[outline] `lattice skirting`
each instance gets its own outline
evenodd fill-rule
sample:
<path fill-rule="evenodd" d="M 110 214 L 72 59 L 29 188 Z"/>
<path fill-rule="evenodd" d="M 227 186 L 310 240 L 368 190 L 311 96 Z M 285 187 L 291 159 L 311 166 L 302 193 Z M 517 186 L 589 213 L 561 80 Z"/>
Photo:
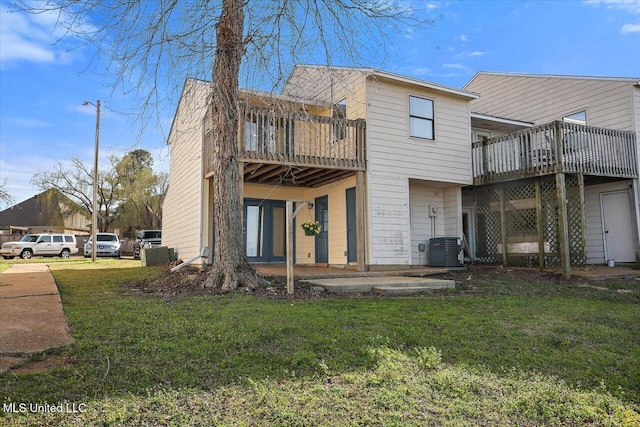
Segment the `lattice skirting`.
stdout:
<path fill-rule="evenodd" d="M 502 263 L 505 239 L 509 266 L 540 266 L 540 256 L 545 267 L 560 265 L 560 248 L 558 202 L 555 176 L 551 175 L 532 179 L 516 181 L 495 185 L 476 187 L 471 190 L 475 198 L 476 250 L 476 261 L 488 263 Z M 570 258 L 571 265 L 584 265 L 586 261 L 584 197 L 584 188 L 582 176 L 578 174 L 566 174 L 565 179 Z M 540 236 L 542 236 L 544 250 L 540 253 Z"/>

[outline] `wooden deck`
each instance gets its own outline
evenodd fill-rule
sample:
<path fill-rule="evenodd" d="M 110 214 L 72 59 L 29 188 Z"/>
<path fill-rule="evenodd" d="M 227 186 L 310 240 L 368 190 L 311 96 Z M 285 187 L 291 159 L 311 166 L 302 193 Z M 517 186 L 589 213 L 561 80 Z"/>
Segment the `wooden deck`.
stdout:
<path fill-rule="evenodd" d="M 321 116 L 291 110 L 246 106 L 242 106 L 238 137 L 238 151 L 239 159 L 244 165 L 243 171 L 245 182 L 268 184 L 299 185 L 313 187 L 321 186 L 353 174 L 357 171 L 365 171 L 365 136 L 366 124 L 363 119 L 352 120 Z M 206 178 L 212 174 L 211 153 L 213 149 L 212 137 L 209 133 L 205 136 L 204 159 L 204 173 Z"/>
<path fill-rule="evenodd" d="M 582 173 L 588 175 L 594 175 L 625 178 L 638 178 L 637 151 L 635 133 L 562 122 L 556 121 L 548 124 L 473 143 L 472 153 L 474 185 L 488 184 L 559 173 Z"/>

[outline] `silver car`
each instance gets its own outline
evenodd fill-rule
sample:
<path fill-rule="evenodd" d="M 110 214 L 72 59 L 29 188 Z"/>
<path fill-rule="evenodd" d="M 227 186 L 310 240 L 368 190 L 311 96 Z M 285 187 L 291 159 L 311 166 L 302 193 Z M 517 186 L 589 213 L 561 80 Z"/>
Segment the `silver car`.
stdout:
<path fill-rule="evenodd" d="M 96 256 L 113 257 L 121 258 L 121 244 L 117 235 L 113 233 L 97 233 L 96 236 L 97 245 L 96 250 Z M 92 244 L 93 246 L 92 237 L 84 244 L 84 257 L 92 257 Z"/>

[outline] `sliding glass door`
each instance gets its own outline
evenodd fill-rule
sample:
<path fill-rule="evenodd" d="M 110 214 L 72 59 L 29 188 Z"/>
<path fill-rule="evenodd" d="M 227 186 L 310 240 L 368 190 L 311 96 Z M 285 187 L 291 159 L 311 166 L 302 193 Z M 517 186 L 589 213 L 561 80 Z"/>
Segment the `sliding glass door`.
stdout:
<path fill-rule="evenodd" d="M 286 254 L 286 228 L 285 205 L 285 201 L 249 199 L 245 199 L 244 204 L 244 226 L 245 248 L 246 254 L 250 262 L 284 262 Z"/>

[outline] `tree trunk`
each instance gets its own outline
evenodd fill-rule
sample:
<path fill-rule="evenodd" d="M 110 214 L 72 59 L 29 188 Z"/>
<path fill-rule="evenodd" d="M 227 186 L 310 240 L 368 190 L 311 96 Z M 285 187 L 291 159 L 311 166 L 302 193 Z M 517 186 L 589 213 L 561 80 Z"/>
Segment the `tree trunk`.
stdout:
<path fill-rule="evenodd" d="M 244 28 L 243 0 L 223 0 L 220 18 L 216 26 L 216 46 L 210 107 L 212 111 L 213 133 L 214 209 L 215 249 L 213 269 L 206 281 L 206 286 L 220 286 L 224 290 L 231 290 L 241 286 L 255 287 L 261 280 L 245 256 L 242 224 L 240 182 L 237 133 L 238 129 L 238 104 L 239 96 L 238 83 L 241 61 L 244 50 L 243 36 Z"/>

